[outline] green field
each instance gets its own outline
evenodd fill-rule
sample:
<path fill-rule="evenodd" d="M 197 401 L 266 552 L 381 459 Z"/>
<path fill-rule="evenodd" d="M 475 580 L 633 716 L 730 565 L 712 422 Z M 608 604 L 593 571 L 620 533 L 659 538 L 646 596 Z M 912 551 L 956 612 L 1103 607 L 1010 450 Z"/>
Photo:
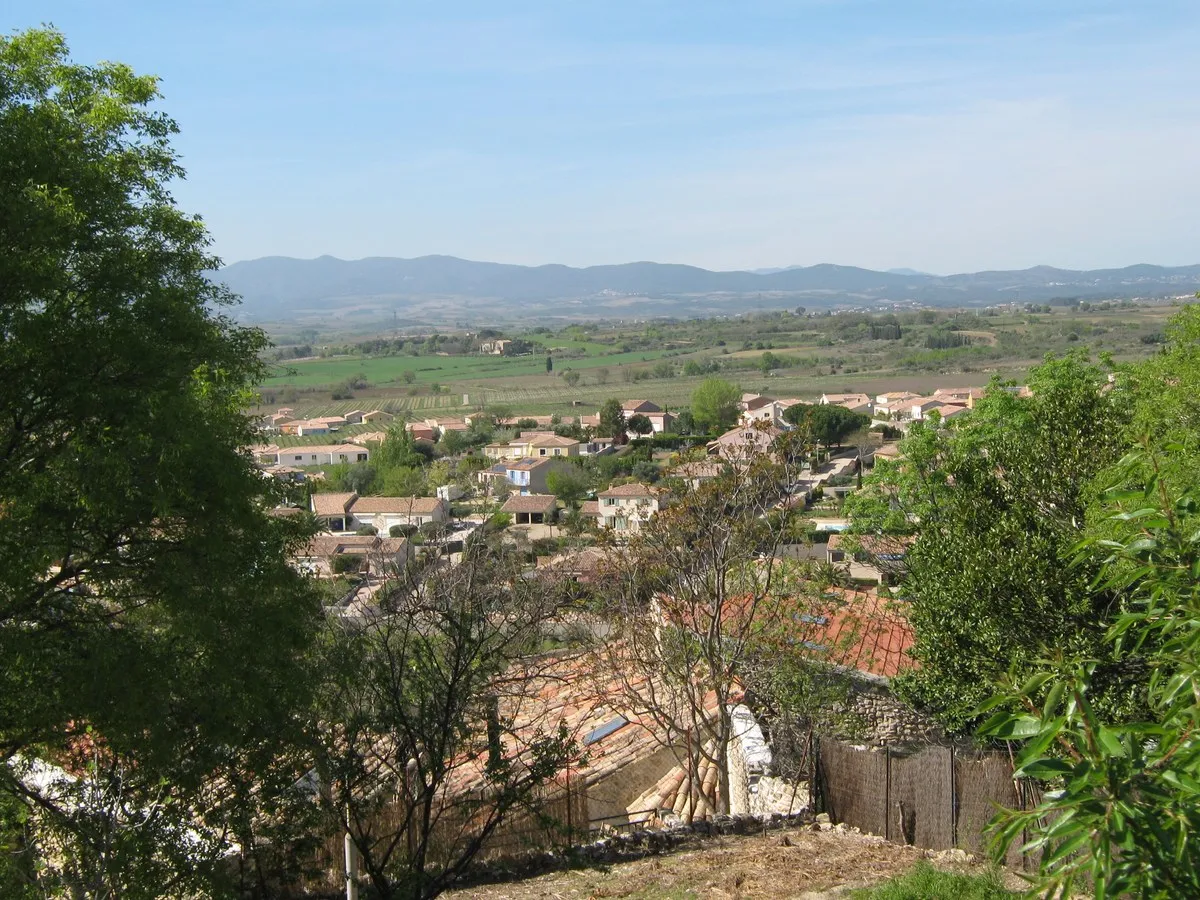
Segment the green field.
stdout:
<path fill-rule="evenodd" d="M 540 355 L 515 358 L 492 356 L 400 356 L 365 358 L 349 357 L 293 361 L 273 365 L 274 374 L 265 381 L 265 388 L 286 385 L 303 388 L 337 384 L 361 373 L 374 386 L 402 383 L 405 371 L 414 373 L 416 383 L 446 383 L 468 379 L 500 379 L 545 372 L 545 357 Z M 582 370 L 654 361 L 666 352 L 648 350 L 623 353 L 614 353 L 564 360 L 555 366 Z"/>

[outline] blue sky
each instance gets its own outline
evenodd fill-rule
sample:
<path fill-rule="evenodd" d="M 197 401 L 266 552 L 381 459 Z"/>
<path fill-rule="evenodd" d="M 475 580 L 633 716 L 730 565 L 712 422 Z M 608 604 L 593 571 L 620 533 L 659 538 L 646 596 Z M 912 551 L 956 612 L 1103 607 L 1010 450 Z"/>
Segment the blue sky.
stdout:
<path fill-rule="evenodd" d="M 1200 263 L 1200 4 L 1193 0 L 942 0 L 806 0 L 538 2 L 360 2 L 195 0 L 190 3 L 21 0 L 8 8 L 6 31 L 48 22 L 64 31 L 79 62 L 114 58 L 161 77 L 165 108 L 183 128 L 177 144 L 189 176 L 175 193 L 182 207 L 203 215 L 226 262 L 266 255 L 413 256 L 436 253 L 507 262 L 585 265 L 647 259 L 734 269 L 825 262 L 946 272 L 1047 264 L 1080 267 Z"/>

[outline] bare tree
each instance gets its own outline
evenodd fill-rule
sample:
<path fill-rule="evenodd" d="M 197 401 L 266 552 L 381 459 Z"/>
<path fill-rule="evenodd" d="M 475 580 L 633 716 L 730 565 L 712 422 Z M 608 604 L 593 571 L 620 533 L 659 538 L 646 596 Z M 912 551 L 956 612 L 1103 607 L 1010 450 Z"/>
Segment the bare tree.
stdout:
<path fill-rule="evenodd" d="M 731 707 L 741 699 L 747 664 L 759 639 L 799 626 L 799 611 L 807 606 L 805 583 L 796 578 L 798 566 L 778 558 L 795 512 L 784 502 L 785 488 L 798 474 L 800 454 L 777 440 L 765 453 L 754 449 L 762 444 L 750 436 L 747 447 L 726 474 L 676 496 L 673 502 L 648 521 L 621 552 L 621 561 L 609 578 L 614 594 L 608 616 L 612 633 L 598 654 L 599 673 L 606 679 L 616 679 L 630 712 L 653 721 L 684 763 L 694 793 L 702 761 L 717 771 L 716 813 L 730 811 L 728 759 L 732 736 Z M 705 803 L 698 795 L 687 807 L 693 816 Z"/>
<path fill-rule="evenodd" d="M 543 581 L 522 578 L 512 557 L 479 541 L 468 544 L 457 566 L 440 561 L 422 571 L 410 567 L 375 614 L 353 626 L 332 629 L 328 643 L 318 771 L 325 814 L 348 834 L 377 897 L 431 898 L 442 892 L 465 870 L 501 824 L 537 800 L 575 753 L 574 743 L 558 723 L 531 718 L 527 700 L 538 693 L 534 685 L 546 664 L 533 654 L 560 608 L 556 593 Z"/>

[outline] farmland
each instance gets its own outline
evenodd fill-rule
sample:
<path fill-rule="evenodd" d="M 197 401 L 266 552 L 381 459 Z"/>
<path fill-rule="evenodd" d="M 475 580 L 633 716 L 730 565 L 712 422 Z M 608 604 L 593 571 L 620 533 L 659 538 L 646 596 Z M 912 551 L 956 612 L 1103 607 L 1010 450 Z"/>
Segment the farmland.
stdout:
<path fill-rule="evenodd" d="M 997 377 L 1020 380 L 1046 353 L 1079 350 L 1125 362 L 1154 352 L 1161 340 L 1165 319 L 1176 306 L 1128 303 L 996 310 L 914 310 L 891 314 L 812 315 L 776 312 L 705 320 L 575 324 L 557 331 L 542 327 L 504 335 L 520 340 L 528 351 L 515 357 L 470 352 L 470 332 L 407 333 L 370 340 L 370 336 L 308 333 L 302 349 L 282 337 L 262 388 L 262 409 L 287 403 L 310 415 L 336 414 L 357 408 L 377 407 L 413 418 L 459 413 L 486 405 L 503 405 L 528 414 L 593 412 L 609 396 L 646 397 L 670 409 L 686 406 L 695 387 L 708 375 L 718 374 L 748 389 L 779 396 L 815 397 L 825 392 L 908 390 L 924 394 L 942 385 L 982 385 Z M 546 355 L 553 357 L 553 372 L 546 373 Z M 403 350 L 363 352 L 381 346 Z M 299 348 L 311 356 L 293 359 Z"/>

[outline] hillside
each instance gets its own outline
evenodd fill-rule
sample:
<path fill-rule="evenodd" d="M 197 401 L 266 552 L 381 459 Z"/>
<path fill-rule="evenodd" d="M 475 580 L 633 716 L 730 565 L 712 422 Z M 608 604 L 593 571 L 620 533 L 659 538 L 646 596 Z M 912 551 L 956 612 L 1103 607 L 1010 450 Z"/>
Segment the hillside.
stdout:
<path fill-rule="evenodd" d="M 499 321 L 536 314 L 574 318 L 661 315 L 689 316 L 734 313 L 757 308 L 855 306 L 908 302 L 929 305 L 983 305 L 1014 301 L 1045 301 L 1056 297 L 1123 298 L 1188 294 L 1200 288 L 1200 265 L 1170 268 L 1142 264 L 1121 269 L 1077 271 L 1041 266 L 1019 271 L 993 271 L 942 276 L 900 271 L 885 272 L 828 264 L 769 271 L 712 271 L 692 266 L 643 262 L 581 268 L 553 265 L 531 267 L 431 256 L 409 259 L 379 257 L 348 261 L 326 256 L 311 260 L 271 257 L 234 263 L 214 275 L 244 298 L 239 314 L 254 320 L 282 320 L 324 315 L 376 314 L 383 310 L 428 321 L 487 318 Z"/>

